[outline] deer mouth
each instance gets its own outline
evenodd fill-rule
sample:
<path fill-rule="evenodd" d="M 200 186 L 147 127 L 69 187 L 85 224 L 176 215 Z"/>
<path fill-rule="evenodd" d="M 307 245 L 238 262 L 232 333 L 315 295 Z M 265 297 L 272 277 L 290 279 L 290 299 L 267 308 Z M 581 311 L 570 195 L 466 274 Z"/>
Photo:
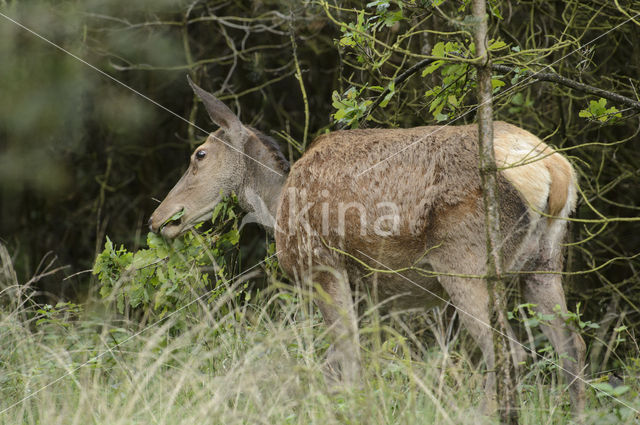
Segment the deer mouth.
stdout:
<path fill-rule="evenodd" d="M 160 220 L 154 220 L 154 217 L 162 214 L 162 210 L 158 214 L 160 208 L 153 213 L 150 222 L 150 227 L 151 231 L 156 232 L 168 239 L 172 239 L 177 237 L 189 230 L 199 223 L 209 220 L 215 207 L 220 201 L 221 197 L 218 197 L 212 202 L 195 211 L 193 209 L 182 206 L 171 215 L 168 219 L 164 220 L 159 227 L 153 225 L 154 221 L 160 224 Z"/>
<path fill-rule="evenodd" d="M 182 218 L 185 212 L 184 208 L 182 208 L 175 213 L 160 226 L 159 232 L 165 237 L 170 238 L 174 238 L 182 232 L 182 228 L 184 227 L 183 218 Z"/>

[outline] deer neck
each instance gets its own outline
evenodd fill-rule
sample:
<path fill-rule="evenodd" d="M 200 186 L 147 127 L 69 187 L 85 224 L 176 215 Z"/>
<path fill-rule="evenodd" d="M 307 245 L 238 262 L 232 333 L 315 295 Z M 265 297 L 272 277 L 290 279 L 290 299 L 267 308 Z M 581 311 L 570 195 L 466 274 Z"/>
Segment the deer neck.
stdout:
<path fill-rule="evenodd" d="M 247 214 L 243 220 L 242 225 L 254 222 L 259 224 L 272 234 L 275 224 L 276 213 L 281 192 L 288 174 L 288 164 L 284 158 L 279 158 L 277 153 L 267 147 L 256 135 L 255 137 L 250 137 L 245 148 L 246 155 L 245 159 L 246 171 L 243 183 L 237 195 L 240 206 Z"/>

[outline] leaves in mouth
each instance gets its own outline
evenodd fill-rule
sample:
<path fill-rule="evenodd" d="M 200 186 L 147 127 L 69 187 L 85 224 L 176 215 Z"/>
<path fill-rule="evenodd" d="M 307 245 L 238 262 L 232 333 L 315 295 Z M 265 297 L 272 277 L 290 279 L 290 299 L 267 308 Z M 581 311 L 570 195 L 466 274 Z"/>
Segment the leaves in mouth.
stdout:
<path fill-rule="evenodd" d="M 184 215 L 184 209 L 181 209 L 181 210 L 177 212 L 163 223 L 161 227 L 162 228 L 172 222 L 177 221 Z"/>

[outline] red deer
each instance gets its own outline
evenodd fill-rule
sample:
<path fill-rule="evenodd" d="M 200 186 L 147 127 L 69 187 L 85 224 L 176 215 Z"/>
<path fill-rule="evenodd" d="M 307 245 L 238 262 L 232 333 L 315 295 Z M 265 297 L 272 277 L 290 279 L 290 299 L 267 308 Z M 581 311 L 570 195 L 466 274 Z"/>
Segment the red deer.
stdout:
<path fill-rule="evenodd" d="M 149 228 L 171 239 L 207 218 L 223 196 L 236 192 L 240 206 L 274 232 L 280 266 L 292 279 L 318 288 L 315 300 L 334 337 L 328 360 L 339 370 L 344 381 L 355 381 L 360 365 L 357 315 L 352 294 L 353 289 L 375 286 L 380 299 L 391 299 L 393 308 L 427 308 L 440 302 L 442 293 L 460 312 L 462 322 L 481 349 L 489 372 L 494 369 L 494 350 L 488 314 L 488 294 L 485 280 L 486 260 L 484 211 L 480 183 L 476 125 L 335 131 L 318 137 L 291 169 L 274 141 L 258 131 L 243 125 L 235 114 L 211 94 L 191 83 L 213 122 L 220 126 L 192 155 L 188 170 L 152 215 Z M 559 272 L 563 266 L 563 249 L 568 217 L 576 205 L 575 171 L 567 160 L 529 132 L 505 122 L 494 122 L 494 141 L 498 175 L 503 261 L 505 271 L 540 271 L 522 274 L 522 292 L 526 301 L 535 304 L 538 313 L 568 312 Z M 585 349 L 582 337 L 557 317 L 542 328 L 558 354 L 565 354 L 561 364 L 570 385 L 573 409 L 580 412 L 584 404 L 584 381 L 582 377 Z M 486 394 L 495 394 L 495 374 L 487 373 Z M 422 273 L 417 267 L 433 271 L 433 275 Z M 373 274 L 364 264 L 381 271 Z M 410 267 L 405 272 L 390 272 Z M 512 349 L 515 358 L 519 348 Z"/>

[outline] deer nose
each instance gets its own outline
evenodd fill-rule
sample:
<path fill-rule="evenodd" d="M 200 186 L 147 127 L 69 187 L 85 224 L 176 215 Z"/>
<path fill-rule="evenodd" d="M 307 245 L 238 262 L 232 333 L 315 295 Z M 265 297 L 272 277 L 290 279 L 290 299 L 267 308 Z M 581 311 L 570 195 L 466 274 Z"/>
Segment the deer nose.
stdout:
<path fill-rule="evenodd" d="M 151 216 L 148 221 L 147 223 L 150 231 L 155 233 L 157 230 L 158 229 L 154 229 L 153 222 L 153 216 Z"/>

